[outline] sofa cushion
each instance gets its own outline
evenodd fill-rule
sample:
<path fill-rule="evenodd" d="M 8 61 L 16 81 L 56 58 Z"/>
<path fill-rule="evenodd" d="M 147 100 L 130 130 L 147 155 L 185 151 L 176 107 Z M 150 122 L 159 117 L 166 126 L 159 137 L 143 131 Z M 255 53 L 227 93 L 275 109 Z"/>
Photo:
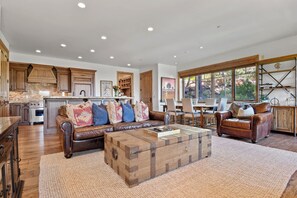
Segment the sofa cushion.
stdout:
<path fill-rule="evenodd" d="M 107 105 L 107 109 L 110 123 L 113 124 L 122 122 L 122 108 L 121 104 L 115 101 L 109 101 Z"/>
<path fill-rule="evenodd" d="M 114 131 L 119 131 L 126 130 L 137 129 L 142 128 L 142 123 L 137 122 L 133 122 L 129 123 L 121 122 L 123 123 L 119 123 L 113 124 L 113 127 Z"/>
<path fill-rule="evenodd" d="M 149 110 L 147 105 L 141 101 L 142 102 L 136 102 L 135 107 L 134 105 L 135 118 L 136 122 L 140 122 L 142 121 L 149 120 Z"/>
<path fill-rule="evenodd" d="M 113 130 L 113 126 L 111 125 L 104 125 L 100 126 L 92 126 L 77 128 L 74 129 L 74 140 L 82 140 L 94 138 L 99 137 L 104 135 L 104 132 L 112 132 Z"/>
<path fill-rule="evenodd" d="M 241 129 L 251 129 L 251 121 L 249 120 L 232 119 L 231 119 L 226 119 L 222 121 L 222 125 L 227 127 L 231 127 Z"/>
<path fill-rule="evenodd" d="M 134 111 L 132 107 L 129 103 L 123 104 L 125 103 L 120 104 L 122 105 L 123 113 L 123 122 L 133 122 L 135 120 Z"/>
<path fill-rule="evenodd" d="M 103 105 L 99 105 L 93 104 L 92 108 L 93 116 L 94 125 L 96 126 L 108 124 L 109 122 L 108 113 L 105 106 Z"/>
<path fill-rule="evenodd" d="M 92 105 L 91 101 L 88 101 L 83 103 L 75 105 L 71 104 L 67 104 L 66 106 L 66 110 L 68 118 L 72 120 L 72 121 L 76 128 L 77 127 L 91 126 L 93 124 Z"/>
<path fill-rule="evenodd" d="M 158 126 L 165 125 L 164 121 L 156 120 L 146 120 L 148 121 L 143 121 L 138 123 L 142 123 L 142 127 L 146 128 L 147 127 L 153 127 Z"/>

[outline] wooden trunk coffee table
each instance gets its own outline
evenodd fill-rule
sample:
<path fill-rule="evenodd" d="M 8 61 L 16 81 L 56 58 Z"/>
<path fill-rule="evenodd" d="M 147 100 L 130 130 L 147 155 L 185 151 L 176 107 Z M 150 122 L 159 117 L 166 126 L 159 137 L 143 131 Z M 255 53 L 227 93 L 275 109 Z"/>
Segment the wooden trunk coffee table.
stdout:
<path fill-rule="evenodd" d="M 158 138 L 146 133 L 145 129 L 140 129 L 110 133 L 106 133 L 104 141 L 105 145 L 105 162 L 121 176 L 129 187 L 135 186 L 142 182 L 168 172 L 196 161 L 211 156 L 211 130 L 199 128 L 176 124 L 168 126 L 180 129 L 181 133 Z"/>

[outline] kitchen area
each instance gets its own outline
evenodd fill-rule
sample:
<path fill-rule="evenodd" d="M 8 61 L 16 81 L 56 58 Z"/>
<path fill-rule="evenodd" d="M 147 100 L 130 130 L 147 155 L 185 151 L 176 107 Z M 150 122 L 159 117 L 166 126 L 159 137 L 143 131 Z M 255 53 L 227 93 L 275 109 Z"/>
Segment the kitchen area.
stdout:
<path fill-rule="evenodd" d="M 93 96 L 94 94 L 95 74 L 96 70 L 87 70 L 83 69 L 69 68 L 46 65 L 23 63 L 19 63 L 9 62 L 9 90 L 8 95 L 4 101 L 9 112 L 6 112 L 7 116 L 21 116 L 20 125 L 25 125 L 44 124 L 45 120 L 45 114 L 44 97 L 58 97 L 67 98 L 67 96 L 88 97 Z"/>

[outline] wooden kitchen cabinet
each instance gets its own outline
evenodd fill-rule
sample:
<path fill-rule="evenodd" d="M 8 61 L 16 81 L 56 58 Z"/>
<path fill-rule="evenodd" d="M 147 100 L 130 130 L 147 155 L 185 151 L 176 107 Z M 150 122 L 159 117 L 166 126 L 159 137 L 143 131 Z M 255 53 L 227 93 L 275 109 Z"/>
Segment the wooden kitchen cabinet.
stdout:
<path fill-rule="evenodd" d="M 21 125 L 27 125 L 31 124 L 29 122 L 29 104 L 27 103 L 10 103 L 9 107 L 10 115 L 11 116 L 19 116 L 21 117 L 20 124 Z"/>
<path fill-rule="evenodd" d="M 10 91 L 27 91 L 27 79 L 28 69 L 28 65 L 24 64 L 15 63 L 11 63 L 10 66 L 9 72 L 10 80 L 10 88 L 9 86 Z"/>
<path fill-rule="evenodd" d="M 80 96 L 81 93 L 83 93 L 82 90 L 85 91 L 85 96 L 87 97 L 94 96 L 94 90 L 95 78 L 95 74 L 96 70 L 86 70 L 82 69 L 70 68 L 71 72 L 71 89 L 73 93 L 73 96 Z"/>
<path fill-rule="evenodd" d="M 71 92 L 71 73 L 69 68 L 57 67 L 55 67 L 55 68 L 57 72 L 57 87 L 58 91 L 63 92 Z"/>
<path fill-rule="evenodd" d="M 295 106 L 273 106 L 273 112 L 274 118 L 272 126 L 272 130 L 276 131 L 292 133 L 296 136 L 296 113 L 297 107 Z"/>

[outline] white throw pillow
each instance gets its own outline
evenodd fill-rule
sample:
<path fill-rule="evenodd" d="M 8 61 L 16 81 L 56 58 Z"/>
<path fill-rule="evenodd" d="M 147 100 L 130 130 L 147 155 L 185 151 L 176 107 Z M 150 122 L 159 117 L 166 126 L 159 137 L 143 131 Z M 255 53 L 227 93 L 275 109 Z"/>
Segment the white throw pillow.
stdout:
<path fill-rule="evenodd" d="M 252 116 L 254 115 L 254 109 L 250 106 L 248 106 L 245 110 L 243 107 L 239 108 L 237 116 L 238 118 L 242 118 Z"/>

